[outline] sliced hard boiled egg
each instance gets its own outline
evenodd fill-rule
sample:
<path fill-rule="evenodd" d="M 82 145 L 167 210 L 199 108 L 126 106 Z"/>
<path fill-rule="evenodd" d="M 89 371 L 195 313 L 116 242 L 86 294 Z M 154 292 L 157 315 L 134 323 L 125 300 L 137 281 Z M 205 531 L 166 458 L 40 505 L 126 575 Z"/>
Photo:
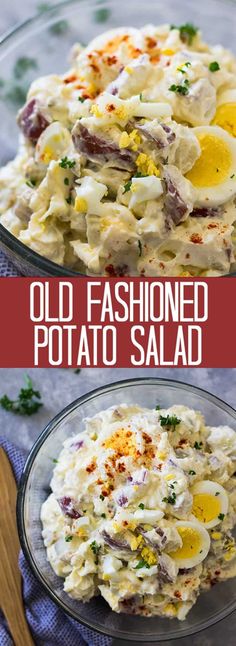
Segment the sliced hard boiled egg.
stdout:
<path fill-rule="evenodd" d="M 236 89 L 232 89 L 226 91 L 222 93 L 218 100 L 217 105 L 216 113 L 212 122 L 213 125 L 219 126 L 230 133 L 234 137 L 236 137 Z"/>
<path fill-rule="evenodd" d="M 187 179 L 191 182 L 195 190 L 195 204 L 199 206 L 214 206 L 222 204 L 228 200 L 236 194 L 236 141 L 224 129 L 217 126 L 203 126 L 192 129 L 199 142 L 201 150 L 201 154 L 190 171 L 186 175 Z"/>
<path fill-rule="evenodd" d="M 36 147 L 36 160 L 48 164 L 53 160 L 57 160 L 64 156 L 72 146 L 71 136 L 67 128 L 61 125 L 59 122 L 55 121 L 48 126 L 43 132 L 39 138 Z"/>
<path fill-rule="evenodd" d="M 205 480 L 206 481 L 197 482 L 191 490 L 193 498 L 192 514 L 197 518 L 198 522 L 202 524 L 207 528 L 211 528 L 220 523 L 223 519 L 228 510 L 228 496 L 224 488 L 216 482 Z"/>
<path fill-rule="evenodd" d="M 182 546 L 175 551 L 170 553 L 169 556 L 175 561 L 179 568 L 191 568 L 202 562 L 207 556 L 210 546 L 210 538 L 208 532 L 203 526 L 196 522 L 188 521 L 179 521 L 175 523 L 175 527 L 182 541 Z"/>

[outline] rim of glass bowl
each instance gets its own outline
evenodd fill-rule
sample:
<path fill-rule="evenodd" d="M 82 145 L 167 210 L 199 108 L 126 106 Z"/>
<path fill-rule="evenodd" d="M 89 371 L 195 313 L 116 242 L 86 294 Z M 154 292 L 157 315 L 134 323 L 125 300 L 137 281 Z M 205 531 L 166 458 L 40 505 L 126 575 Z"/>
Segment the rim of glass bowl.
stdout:
<path fill-rule="evenodd" d="M 50 597 L 63 611 L 77 621 L 86 626 L 93 629 L 99 633 L 118 639 L 125 639 L 128 641 L 139 641 L 138 634 L 125 635 L 124 637 L 117 637 L 116 632 L 108 629 L 105 632 L 93 622 L 89 623 L 82 618 L 80 618 L 59 599 L 44 579 L 35 562 L 27 540 L 24 518 L 25 501 L 26 489 L 32 466 L 39 451 L 47 438 L 67 416 L 85 402 L 93 399 L 102 394 L 121 389 L 125 387 L 133 388 L 136 384 L 145 386 L 147 384 L 155 386 L 159 385 L 171 388 L 183 389 L 200 396 L 205 399 L 213 403 L 229 414 L 236 420 L 236 410 L 221 399 L 204 389 L 180 381 L 169 379 L 149 377 L 136 378 L 118 381 L 95 389 L 83 395 L 75 400 L 67 406 L 50 421 L 41 433 L 32 448 L 24 466 L 18 490 L 17 503 L 17 522 L 20 541 L 23 552 L 34 574 L 43 586 Z M 149 637 L 149 643 L 163 641 L 175 640 L 192 634 L 196 634 L 220 621 L 231 614 L 236 608 L 236 600 L 225 609 L 216 615 L 203 622 L 199 627 L 182 629 L 178 634 L 174 631 L 165 635 Z M 145 642 L 142 638 L 141 642 Z"/>
<path fill-rule="evenodd" d="M 27 263 L 31 263 L 35 270 L 40 270 L 44 275 L 53 276 L 73 276 L 75 277 L 87 275 L 85 273 L 73 271 L 67 267 L 62 266 L 42 256 L 25 245 L 12 234 L 0 223 L 0 239 L 7 252 L 9 250 L 17 255 L 18 260 L 24 261 Z M 55 17 L 58 20 L 57 12 L 71 5 L 87 2 L 87 0 L 63 0 L 63 1 L 51 6 L 44 12 L 36 14 L 22 22 L 18 24 L 13 28 L 7 31 L 0 39 L 0 57 L 6 46 L 14 44 L 15 36 L 22 35 L 30 27 L 34 25 L 37 27 L 48 23 L 48 19 Z M 236 5 L 235 0 L 227 0 L 227 3 L 232 5 L 236 10 Z M 220 5 L 225 4 L 225 0 L 214 0 Z M 236 276 L 236 271 L 223 276 Z M 94 0 L 89 0 L 91 4 L 95 4 Z"/>

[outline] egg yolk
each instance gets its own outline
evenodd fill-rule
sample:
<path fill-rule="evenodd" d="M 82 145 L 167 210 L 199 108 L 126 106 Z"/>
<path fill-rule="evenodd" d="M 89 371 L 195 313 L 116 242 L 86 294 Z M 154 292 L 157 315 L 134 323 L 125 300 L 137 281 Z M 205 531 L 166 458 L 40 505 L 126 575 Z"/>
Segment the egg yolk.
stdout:
<path fill-rule="evenodd" d="M 168 555 L 174 559 L 182 560 L 180 559 L 189 559 L 199 553 L 202 547 L 202 542 L 200 534 L 192 527 L 178 526 L 178 532 L 182 540 L 182 545 L 179 549 L 174 552 Z"/>
<path fill-rule="evenodd" d="M 201 149 L 201 154 L 191 170 L 186 175 L 187 179 L 189 179 L 195 187 L 203 188 L 216 186 L 224 182 L 229 177 L 232 166 L 232 157 L 231 152 L 224 140 L 208 132 L 199 134 L 198 137 Z"/>
<path fill-rule="evenodd" d="M 116 431 L 113 435 L 106 440 L 104 444 L 106 448 L 110 448 L 114 450 L 116 454 L 120 454 L 120 456 L 129 456 L 127 455 L 136 456 L 136 446 L 132 432 L 128 430 L 124 429 L 119 429 L 121 430 Z"/>
<path fill-rule="evenodd" d="M 202 523 L 207 523 L 218 517 L 221 511 L 221 507 L 220 503 L 219 498 L 213 495 L 208 494 L 204 493 L 196 493 L 193 497 L 193 503 L 192 512 L 195 517 Z"/>
<path fill-rule="evenodd" d="M 236 138 L 236 103 L 227 103 L 221 105 L 217 108 L 215 116 L 211 124 L 217 125 L 221 127 L 227 131 L 231 135 Z"/>

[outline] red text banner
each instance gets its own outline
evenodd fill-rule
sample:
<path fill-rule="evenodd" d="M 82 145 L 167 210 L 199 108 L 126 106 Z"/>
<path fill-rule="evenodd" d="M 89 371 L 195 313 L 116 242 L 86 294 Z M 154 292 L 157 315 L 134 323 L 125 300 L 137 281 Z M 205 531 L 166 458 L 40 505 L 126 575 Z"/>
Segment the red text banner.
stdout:
<path fill-rule="evenodd" d="M 0 278 L 1 315 L 0 320 L 0 367 L 7 367 L 170 367 L 236 367 L 236 354 L 235 333 L 236 327 L 235 280 L 228 278 L 159 279 L 121 278 L 108 279 L 96 277 L 92 278 Z"/>

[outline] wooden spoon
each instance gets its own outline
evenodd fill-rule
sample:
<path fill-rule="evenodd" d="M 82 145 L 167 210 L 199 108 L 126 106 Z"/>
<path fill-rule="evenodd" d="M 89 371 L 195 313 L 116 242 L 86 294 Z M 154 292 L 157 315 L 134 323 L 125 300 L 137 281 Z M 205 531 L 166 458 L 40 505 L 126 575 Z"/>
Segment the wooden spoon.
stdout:
<path fill-rule="evenodd" d="M 2 448 L 0 448 L 0 579 L 1 583 L 0 590 L 0 606 L 5 616 L 14 642 L 16 646 L 33 646 L 34 643 L 30 634 L 25 615 L 22 597 L 21 576 L 18 564 L 18 559 L 20 548 L 16 522 L 16 503 L 17 489 L 11 466 L 6 454 Z"/>

